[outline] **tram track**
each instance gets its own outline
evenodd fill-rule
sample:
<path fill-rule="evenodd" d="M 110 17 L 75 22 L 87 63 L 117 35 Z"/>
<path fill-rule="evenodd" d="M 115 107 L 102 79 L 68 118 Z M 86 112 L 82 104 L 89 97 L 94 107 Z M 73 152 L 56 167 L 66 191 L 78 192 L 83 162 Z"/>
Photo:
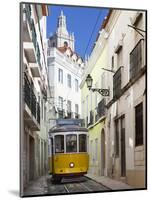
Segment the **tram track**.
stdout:
<path fill-rule="evenodd" d="M 66 193 L 75 193 L 88 192 L 101 191 L 105 191 L 110 189 L 107 188 L 103 185 L 99 183 L 93 182 L 95 181 L 87 180 L 89 181 L 74 183 L 69 183 L 63 184 L 65 192 Z"/>
<path fill-rule="evenodd" d="M 48 184 L 48 193 L 51 194 L 59 194 L 57 193 L 63 194 L 67 194 L 84 193 L 99 192 L 103 191 L 107 191 L 110 189 L 99 183 L 85 177 L 82 178 L 78 178 L 80 179 L 75 178 L 65 179 L 59 184 L 52 184 L 50 181 Z"/>

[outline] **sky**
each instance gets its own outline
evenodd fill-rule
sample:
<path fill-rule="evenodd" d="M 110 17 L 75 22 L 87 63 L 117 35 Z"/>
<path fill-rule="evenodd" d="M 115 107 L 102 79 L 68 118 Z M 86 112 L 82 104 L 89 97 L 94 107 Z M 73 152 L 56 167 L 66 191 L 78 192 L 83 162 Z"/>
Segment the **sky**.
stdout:
<path fill-rule="evenodd" d="M 85 54 L 90 56 L 94 42 L 95 42 L 100 28 L 105 16 L 107 15 L 109 9 L 86 7 L 56 6 L 51 5 L 50 7 L 49 5 L 49 15 L 47 18 L 47 38 L 48 38 L 56 31 L 57 25 L 57 19 L 61 12 L 62 9 L 64 11 L 63 12 L 66 17 L 67 29 L 69 33 L 74 32 L 75 40 L 75 52 L 79 54 L 82 58 L 85 58 Z M 92 34 L 92 39 L 91 37 Z"/>

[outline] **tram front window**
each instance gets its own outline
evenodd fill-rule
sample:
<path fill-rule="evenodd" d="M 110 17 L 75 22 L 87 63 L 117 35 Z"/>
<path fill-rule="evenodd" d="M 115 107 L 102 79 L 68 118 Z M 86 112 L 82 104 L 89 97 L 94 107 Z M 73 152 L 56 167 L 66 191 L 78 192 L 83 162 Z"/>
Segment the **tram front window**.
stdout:
<path fill-rule="evenodd" d="M 66 138 L 66 152 L 77 152 L 77 136 L 73 134 L 69 135 L 67 135 Z"/>
<path fill-rule="evenodd" d="M 64 136 L 62 135 L 59 135 L 55 136 L 55 153 L 64 153 Z"/>
<path fill-rule="evenodd" d="M 80 134 L 79 137 L 79 152 L 86 152 L 87 151 L 87 147 L 86 136 L 85 134 Z"/>

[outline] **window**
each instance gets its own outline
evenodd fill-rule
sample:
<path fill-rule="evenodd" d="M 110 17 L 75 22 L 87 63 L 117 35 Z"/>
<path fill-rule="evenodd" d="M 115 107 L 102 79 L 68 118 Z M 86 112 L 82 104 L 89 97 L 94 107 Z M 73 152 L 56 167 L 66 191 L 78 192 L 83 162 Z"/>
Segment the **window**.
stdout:
<path fill-rule="evenodd" d="M 114 56 L 112 56 L 111 65 L 112 71 L 114 68 Z"/>
<path fill-rule="evenodd" d="M 78 120 L 79 116 L 79 114 L 78 116 L 79 112 L 79 108 L 78 104 L 75 104 L 75 118 L 77 118 Z"/>
<path fill-rule="evenodd" d="M 62 110 L 63 110 L 63 98 L 59 96 L 59 109 Z"/>
<path fill-rule="evenodd" d="M 69 73 L 67 76 L 67 84 L 70 89 L 71 87 L 71 75 Z"/>
<path fill-rule="evenodd" d="M 58 81 L 61 83 L 63 83 L 63 71 L 64 70 L 60 69 L 58 71 Z"/>
<path fill-rule="evenodd" d="M 113 96 L 114 98 L 118 98 L 120 96 L 121 92 L 121 66 L 116 72 L 113 77 Z"/>
<path fill-rule="evenodd" d="M 71 113 L 71 101 L 69 99 L 67 102 L 67 112 Z"/>
<path fill-rule="evenodd" d="M 75 91 L 78 92 L 79 87 L 78 82 L 77 78 L 76 80 L 75 78 Z"/>
<path fill-rule="evenodd" d="M 123 57 L 123 53 L 122 46 L 120 46 L 120 49 L 117 53 L 117 66 L 118 68 L 122 66 L 123 62 L 122 64 L 123 60 L 122 61 Z"/>
<path fill-rule="evenodd" d="M 138 73 L 140 71 L 142 64 L 142 44 L 143 40 L 140 40 L 130 54 L 130 79 L 134 78 Z"/>
<path fill-rule="evenodd" d="M 59 135 L 55 136 L 55 153 L 64 153 L 64 136 L 62 135 Z"/>
<path fill-rule="evenodd" d="M 71 134 L 69 135 L 67 135 L 66 138 L 66 152 L 77 152 L 77 135 Z"/>
<path fill-rule="evenodd" d="M 105 99 L 104 98 L 98 103 L 97 112 L 98 116 L 97 120 L 101 117 L 105 115 Z"/>
<path fill-rule="evenodd" d="M 48 48 L 47 52 L 47 56 L 50 56 L 50 48 Z"/>
<path fill-rule="evenodd" d="M 43 120 L 44 110 L 44 106 L 43 99 L 41 99 L 41 117 Z"/>
<path fill-rule="evenodd" d="M 51 58 L 49 58 L 51 57 L 47 58 L 47 65 L 50 66 L 51 62 Z M 50 52 L 50 51 L 49 50 L 49 52 Z"/>
<path fill-rule="evenodd" d="M 118 120 L 115 120 L 115 154 L 118 158 L 119 154 L 119 125 Z"/>
<path fill-rule="evenodd" d="M 78 104 L 75 104 L 75 113 L 78 114 L 79 112 L 79 108 Z"/>
<path fill-rule="evenodd" d="M 135 108 L 135 144 L 136 146 L 143 145 L 143 103 L 138 104 Z"/>
<path fill-rule="evenodd" d="M 68 47 L 68 42 L 66 40 L 64 43 L 64 46 Z"/>
<path fill-rule="evenodd" d="M 80 134 L 79 137 L 79 152 L 86 152 L 87 150 L 87 142 L 86 135 L 84 134 Z"/>
<path fill-rule="evenodd" d="M 55 47 L 55 42 L 53 42 L 52 45 L 52 47 Z"/>
<path fill-rule="evenodd" d="M 46 106 L 44 106 L 44 120 L 46 123 Z"/>

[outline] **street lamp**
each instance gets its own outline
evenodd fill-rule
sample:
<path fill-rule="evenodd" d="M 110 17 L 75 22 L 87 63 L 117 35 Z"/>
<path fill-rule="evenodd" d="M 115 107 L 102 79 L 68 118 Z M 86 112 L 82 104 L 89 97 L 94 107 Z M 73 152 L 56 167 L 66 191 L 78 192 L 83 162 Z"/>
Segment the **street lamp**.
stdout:
<path fill-rule="evenodd" d="M 89 73 L 86 79 L 87 86 L 89 90 L 92 88 L 93 79 L 92 78 L 90 74 Z"/>
<path fill-rule="evenodd" d="M 92 91 L 93 92 L 98 92 L 103 96 L 109 96 L 109 89 L 105 89 L 93 88 L 92 87 L 93 80 L 90 74 L 89 73 L 86 79 L 86 81 L 88 89 Z"/>

